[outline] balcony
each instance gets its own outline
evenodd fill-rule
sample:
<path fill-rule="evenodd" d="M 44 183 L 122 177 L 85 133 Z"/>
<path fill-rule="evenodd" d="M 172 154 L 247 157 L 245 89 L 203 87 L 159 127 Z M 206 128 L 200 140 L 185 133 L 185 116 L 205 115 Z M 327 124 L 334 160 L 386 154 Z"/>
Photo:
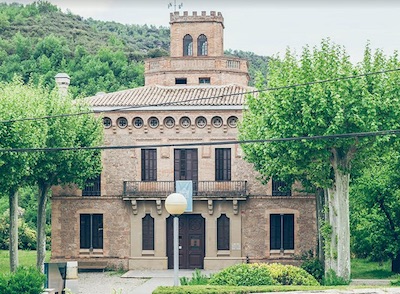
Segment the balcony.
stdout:
<path fill-rule="evenodd" d="M 193 182 L 193 198 L 198 200 L 207 199 L 227 199 L 247 198 L 247 181 L 226 181 L 222 182 L 212 181 L 200 181 L 196 182 Z M 147 200 L 159 198 L 165 198 L 170 194 L 175 192 L 175 181 L 156 181 L 152 182 L 136 181 L 123 181 L 123 198 L 126 200 L 135 199 L 139 199 Z"/>
<path fill-rule="evenodd" d="M 247 60 L 229 56 L 219 57 L 210 57 L 207 56 L 203 57 L 193 57 L 179 58 L 165 57 L 145 60 L 145 73 L 148 74 L 161 72 L 182 71 L 208 71 L 212 70 L 221 71 L 230 71 L 246 73 L 248 72 L 248 65 Z"/>

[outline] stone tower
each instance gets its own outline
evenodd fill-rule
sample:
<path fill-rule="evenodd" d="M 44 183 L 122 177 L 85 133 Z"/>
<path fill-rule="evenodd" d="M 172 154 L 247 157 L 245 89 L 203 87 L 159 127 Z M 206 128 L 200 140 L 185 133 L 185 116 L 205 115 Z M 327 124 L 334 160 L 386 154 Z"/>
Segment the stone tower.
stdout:
<path fill-rule="evenodd" d="M 224 19 L 220 12 L 211 11 L 208 16 L 204 10 L 199 16 L 195 11 L 190 16 L 186 10 L 181 16 L 178 11 L 170 14 L 171 39 L 170 49 L 170 57 L 157 58 L 146 60 L 145 65 L 145 85 L 181 86 L 212 85 L 220 85 L 237 84 L 243 86 L 247 86 L 249 78 L 247 60 L 229 56 L 224 56 L 223 39 Z"/>

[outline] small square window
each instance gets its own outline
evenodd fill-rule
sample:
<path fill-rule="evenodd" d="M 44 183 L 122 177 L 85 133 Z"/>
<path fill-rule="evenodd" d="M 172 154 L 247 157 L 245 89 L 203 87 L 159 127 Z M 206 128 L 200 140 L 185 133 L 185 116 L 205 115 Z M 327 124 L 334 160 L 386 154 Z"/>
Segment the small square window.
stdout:
<path fill-rule="evenodd" d="M 210 84 L 210 78 L 199 78 L 199 84 Z"/>
<path fill-rule="evenodd" d="M 175 84 L 178 84 L 176 85 L 181 84 L 187 84 L 187 78 L 176 78 L 175 80 Z"/>

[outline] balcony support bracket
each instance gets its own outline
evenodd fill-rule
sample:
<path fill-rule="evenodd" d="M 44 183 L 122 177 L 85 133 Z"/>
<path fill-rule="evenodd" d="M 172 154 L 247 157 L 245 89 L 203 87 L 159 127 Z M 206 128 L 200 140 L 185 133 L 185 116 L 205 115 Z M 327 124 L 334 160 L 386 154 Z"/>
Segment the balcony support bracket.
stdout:
<path fill-rule="evenodd" d="M 213 200 L 209 199 L 208 202 L 208 211 L 211 216 L 213 213 Z"/>
<path fill-rule="evenodd" d="M 133 210 L 133 214 L 136 215 L 137 215 L 138 212 L 137 207 L 137 201 L 135 200 L 131 200 L 131 205 Z"/>
<path fill-rule="evenodd" d="M 238 201 L 237 199 L 233 199 L 233 211 L 236 216 L 238 213 Z"/>
<path fill-rule="evenodd" d="M 158 215 L 161 215 L 162 213 L 162 203 L 161 199 L 157 199 L 156 202 L 157 211 Z"/>

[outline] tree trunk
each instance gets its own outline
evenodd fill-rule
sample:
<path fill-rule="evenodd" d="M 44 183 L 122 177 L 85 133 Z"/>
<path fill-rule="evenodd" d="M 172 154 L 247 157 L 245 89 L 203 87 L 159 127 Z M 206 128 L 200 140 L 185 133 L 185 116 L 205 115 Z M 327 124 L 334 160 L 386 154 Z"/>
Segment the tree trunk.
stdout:
<path fill-rule="evenodd" d="M 326 191 L 322 189 L 318 189 L 316 194 L 316 209 L 317 225 L 318 241 L 317 256 L 321 263 L 324 264 L 324 252 L 323 250 L 324 246 L 324 242 L 321 230 L 321 227 L 323 223 L 326 219 L 324 213 L 325 199 L 325 195 Z"/>
<path fill-rule="evenodd" d="M 9 194 L 10 217 L 10 227 L 9 240 L 10 240 L 9 244 L 10 266 L 10 271 L 15 272 L 18 266 L 18 191 L 12 190 Z"/>
<path fill-rule="evenodd" d="M 392 272 L 396 273 L 400 273 L 400 254 L 398 253 L 396 257 L 393 259 L 392 260 L 392 269 L 391 267 Z"/>
<path fill-rule="evenodd" d="M 46 212 L 47 200 L 48 186 L 44 184 L 45 185 L 39 185 L 38 194 L 38 199 L 37 222 L 37 261 L 36 265 L 39 270 L 44 274 L 44 265 L 46 250 L 46 234 L 45 230 L 46 226 Z"/>
<path fill-rule="evenodd" d="M 348 280 L 350 279 L 350 238 L 349 215 L 349 185 L 350 177 L 349 173 L 344 172 L 342 167 L 346 165 L 338 163 L 335 156 L 333 166 L 335 175 L 335 179 L 333 187 L 328 189 L 329 224 L 331 225 L 332 231 L 329 249 L 329 252 L 325 252 L 326 256 L 325 270 L 326 272 L 332 269 L 336 274 L 338 276 Z"/>

